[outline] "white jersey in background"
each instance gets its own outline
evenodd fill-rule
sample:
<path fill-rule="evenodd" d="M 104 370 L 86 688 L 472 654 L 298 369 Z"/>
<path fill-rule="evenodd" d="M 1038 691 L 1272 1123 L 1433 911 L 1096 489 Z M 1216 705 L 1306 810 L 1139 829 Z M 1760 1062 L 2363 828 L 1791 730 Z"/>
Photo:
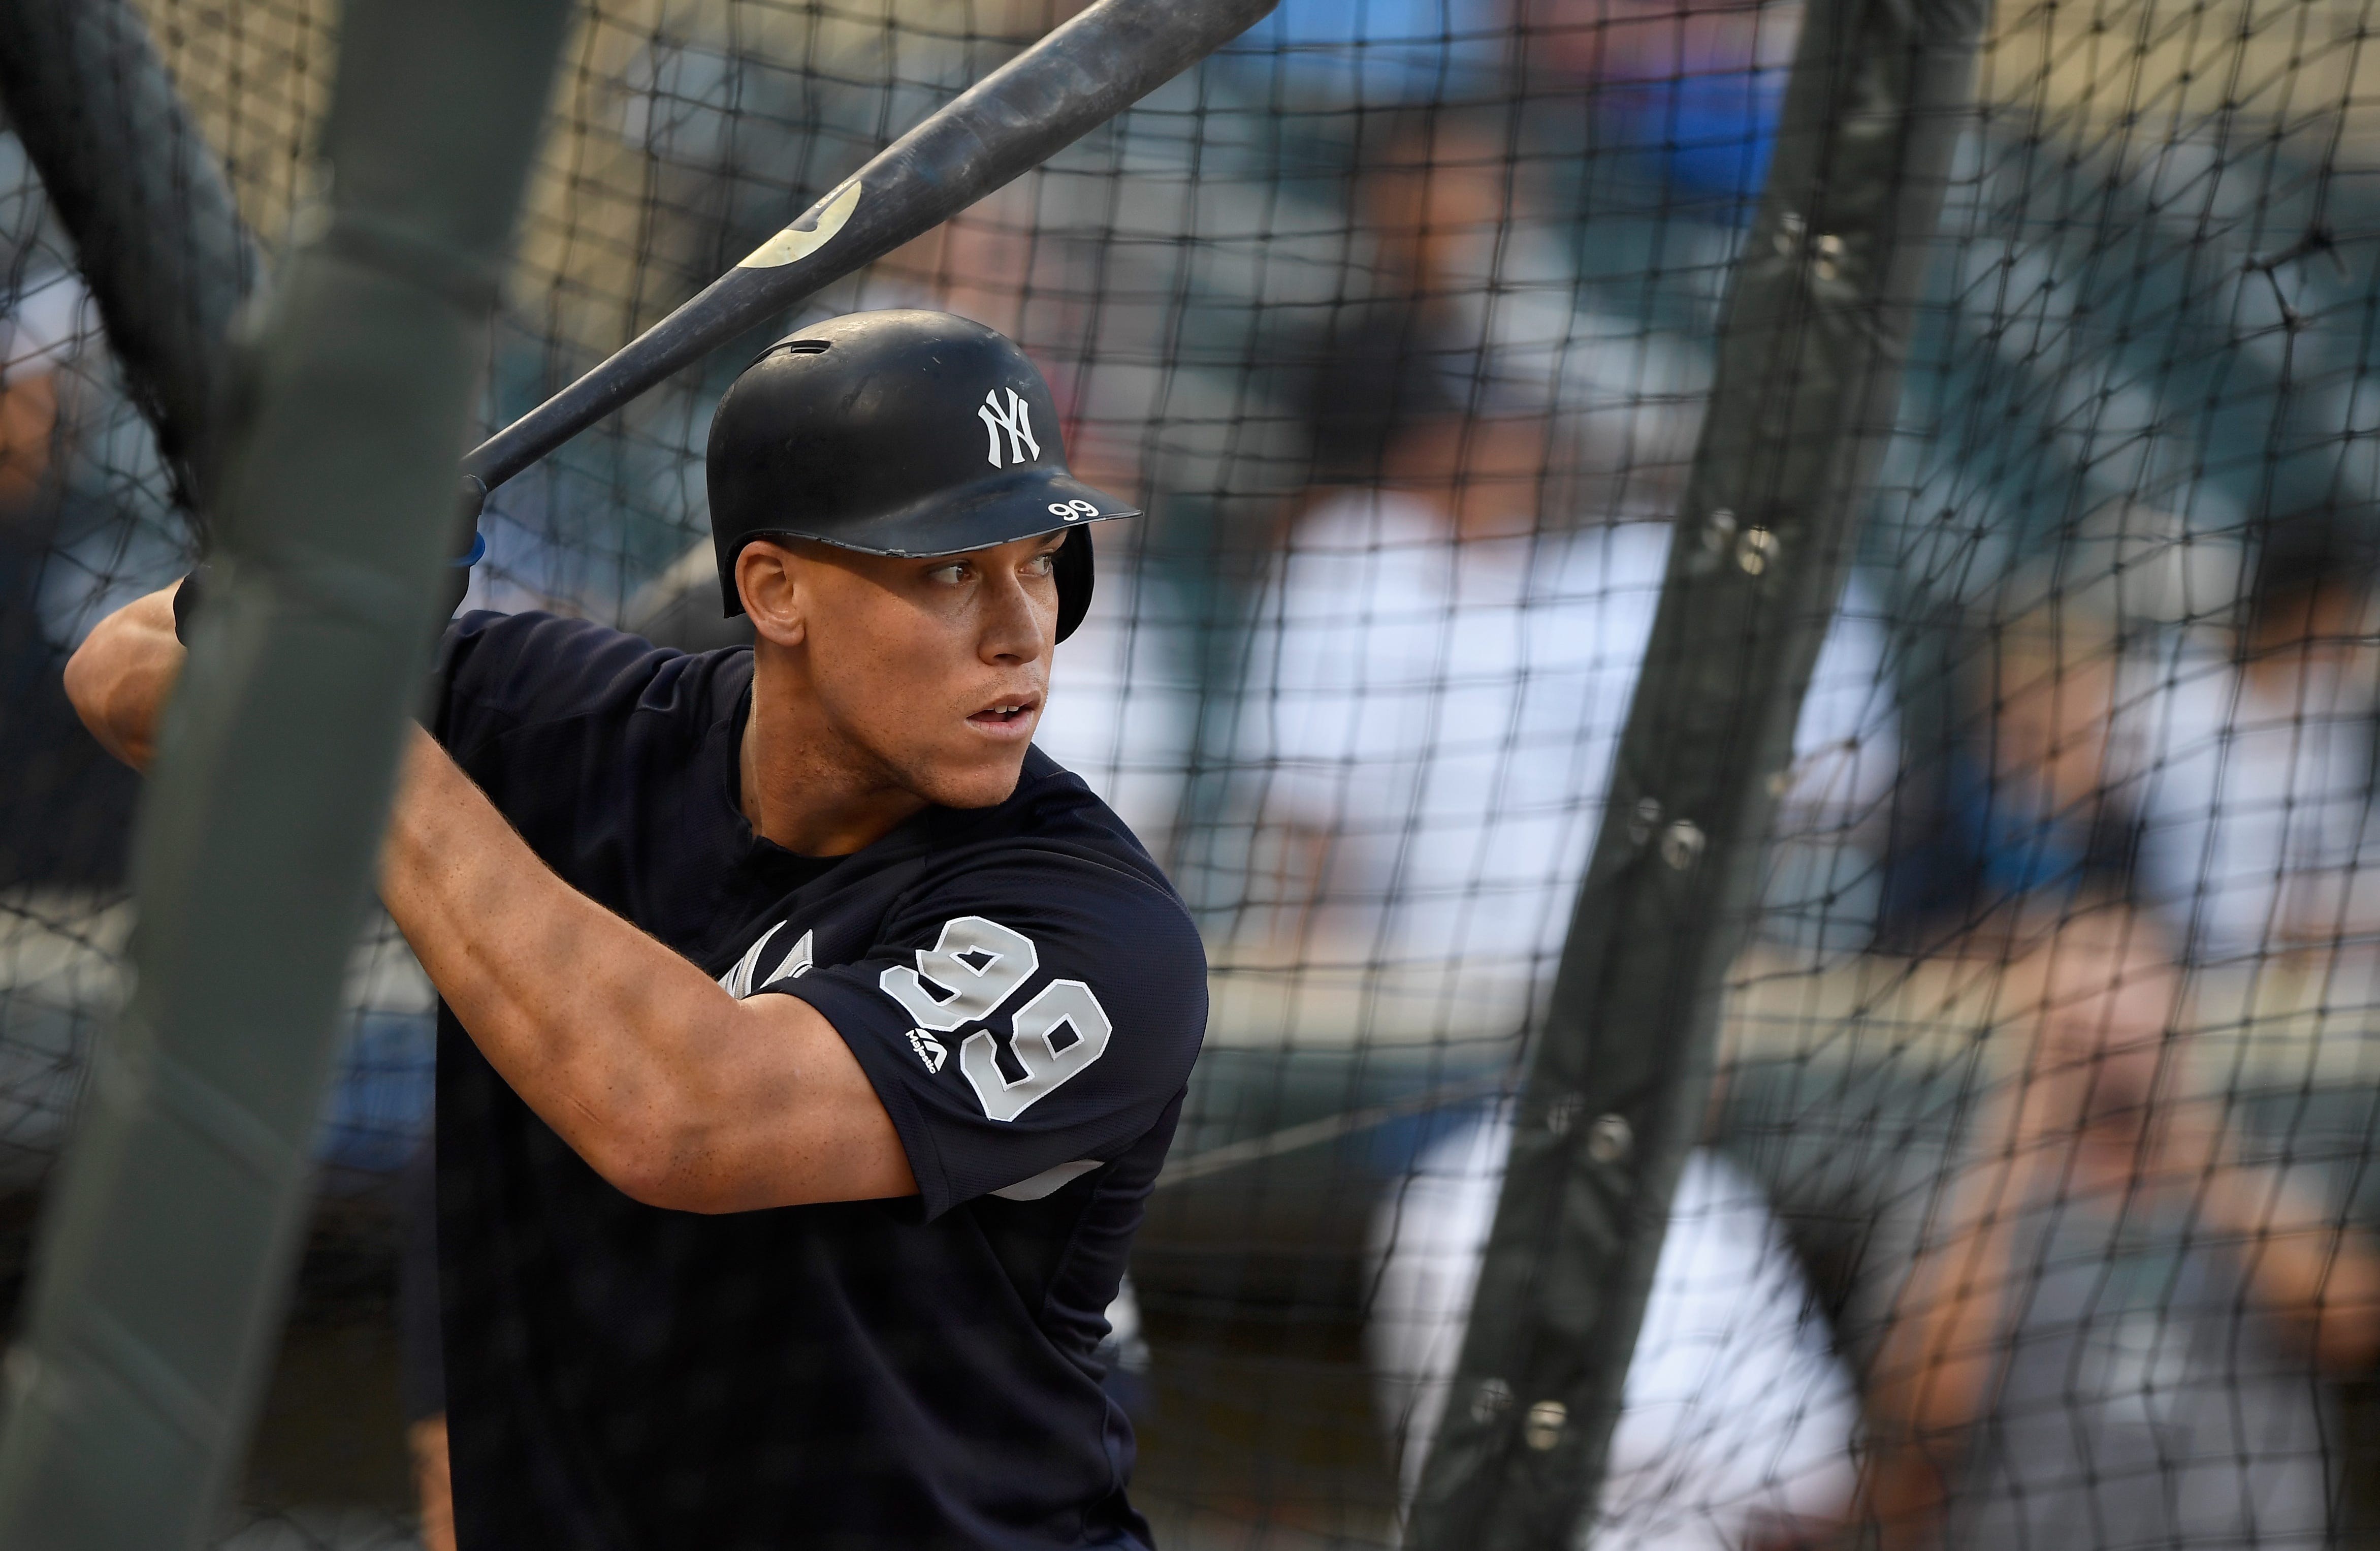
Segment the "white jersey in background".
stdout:
<path fill-rule="evenodd" d="M 1585 1543 L 1597 1551 L 1724 1551 L 1791 1523 L 1823 1527 L 1841 1520 L 1852 1504 L 1857 1398 L 1796 1262 L 1757 1187 L 1717 1153 L 1691 1153 L 1679 1182 L 1643 1324 L 1626 1376 L 1607 1472 Z M 1376 1214 L 1372 1241 L 1380 1274 L 1366 1338 L 1378 1392 L 1400 1448 L 1402 1498 L 1409 1503 L 1446 1403 L 1511 1142 L 1510 1114 L 1500 1111 L 1433 1146 Z"/>
<path fill-rule="evenodd" d="M 2185 645 L 2132 672 L 2118 716 L 2113 757 L 2117 787 L 2143 825 L 2137 869 L 2141 898 L 2167 920 L 2202 964 L 2246 963 L 2292 948 L 2322 949 L 2380 932 L 2380 827 L 2373 819 L 2374 688 L 2328 660 L 2285 663 L 2262 675 L 2243 671 L 2228 654 Z"/>
<path fill-rule="evenodd" d="M 1621 522 L 1555 534 L 1455 542 L 1437 507 L 1416 495 L 1369 491 L 1328 502 L 1300 525 L 1256 619 L 1234 753 L 1261 831 L 1315 837 L 1328 850 L 1313 919 L 1317 955 L 1393 968 L 1442 967 L 1450 994 L 1536 979 L 1560 944 L 1574 888 L 1599 824 L 1609 772 L 1654 619 L 1671 533 L 1668 523 Z M 1898 731 L 1878 622 L 1865 610 L 1843 609 L 1830 629 L 1797 734 L 1794 782 L 1787 801 L 1803 824 L 1832 824 L 1881 800 L 1898 771 Z M 1304 911 L 1308 901 L 1282 898 L 1283 913 Z"/>
<path fill-rule="evenodd" d="M 1119 568 L 1101 575 L 1088 615 L 1052 657 L 1050 693 L 1033 742 L 1079 776 L 1121 816 L 1151 853 L 1162 859 L 1175 822 L 1191 760 L 1198 702 L 1187 632 L 1167 616 L 1162 593 L 1137 570 Z"/>

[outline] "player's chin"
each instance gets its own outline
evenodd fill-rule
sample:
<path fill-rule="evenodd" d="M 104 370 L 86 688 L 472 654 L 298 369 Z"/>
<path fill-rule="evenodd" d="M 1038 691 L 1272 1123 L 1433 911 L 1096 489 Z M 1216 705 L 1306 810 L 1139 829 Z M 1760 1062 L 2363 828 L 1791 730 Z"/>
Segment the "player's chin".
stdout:
<path fill-rule="evenodd" d="M 945 751 L 933 760 L 925 778 L 913 788 L 940 806 L 961 809 L 990 807 L 1006 800 L 1015 789 L 1029 740 L 1029 733 L 1022 737 L 997 739 L 974 738 L 966 744 Z"/>

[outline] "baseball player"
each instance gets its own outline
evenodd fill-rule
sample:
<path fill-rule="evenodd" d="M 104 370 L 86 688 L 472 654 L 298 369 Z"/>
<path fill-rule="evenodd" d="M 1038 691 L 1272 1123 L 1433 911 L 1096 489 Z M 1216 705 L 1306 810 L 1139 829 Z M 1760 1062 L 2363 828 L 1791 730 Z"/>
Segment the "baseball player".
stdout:
<path fill-rule="evenodd" d="M 1125 1496 L 1134 1444 L 1093 1355 L 1204 1033 L 1206 965 L 1187 913 L 1148 853 L 1084 784 L 1031 747 L 1055 647 L 1082 618 L 1092 589 L 1090 522 L 1138 514 L 1069 475 L 1048 386 L 1011 341 L 953 315 L 863 312 L 803 329 L 761 354 L 722 401 L 710 435 L 707 475 L 724 606 L 751 616 L 757 645 L 688 656 L 593 624 L 545 615 L 465 614 L 445 634 L 430 732 L 410 750 L 384 852 L 382 895 L 441 993 L 437 1155 L 444 1349 L 456 1536 L 464 1551 L 825 1546 L 1141 1547 L 1149 1534 Z M 103 742 L 144 760 L 152 713 L 181 660 L 164 592 L 104 623 L 68 668 L 69 692 Z"/>

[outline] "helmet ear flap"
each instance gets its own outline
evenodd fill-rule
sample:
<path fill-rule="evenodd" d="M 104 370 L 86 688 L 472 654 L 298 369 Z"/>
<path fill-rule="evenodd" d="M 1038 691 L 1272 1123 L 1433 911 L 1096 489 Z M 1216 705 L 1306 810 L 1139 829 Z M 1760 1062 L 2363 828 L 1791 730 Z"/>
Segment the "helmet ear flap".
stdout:
<path fill-rule="evenodd" d="M 1055 554 L 1053 569 L 1058 590 L 1058 608 L 1055 641 L 1062 642 L 1072 635 L 1087 616 L 1093 596 L 1095 579 L 1095 562 L 1090 528 L 1087 525 L 1068 530 L 1066 539 Z"/>
<path fill-rule="evenodd" d="M 740 539 L 713 531 L 714 556 L 717 560 L 722 618 L 732 619 L 746 614 L 735 578 L 735 564 L 742 549 L 749 540 L 749 535 Z"/>

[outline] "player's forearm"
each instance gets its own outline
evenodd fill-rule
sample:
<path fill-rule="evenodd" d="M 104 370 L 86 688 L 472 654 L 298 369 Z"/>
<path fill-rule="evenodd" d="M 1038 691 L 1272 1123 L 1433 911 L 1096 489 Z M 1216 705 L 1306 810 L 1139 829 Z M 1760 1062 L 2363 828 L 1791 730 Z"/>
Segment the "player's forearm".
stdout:
<path fill-rule="evenodd" d="M 808 1005 L 776 995 L 739 1003 L 695 965 L 570 886 L 544 865 L 480 791 L 425 734 L 415 735 L 383 851 L 382 896 L 442 995 L 505 1082 L 602 1177 L 646 1203 L 696 1211 L 743 1210 L 815 1201 L 898 1196 L 915 1191 L 897 1138 L 846 1047 Z"/>
<path fill-rule="evenodd" d="M 1888 1548 L 1931 1545 L 1950 1485 L 1973 1429 L 1988 1409 L 1999 1329 L 2016 1271 L 2019 1213 L 2041 1169 L 2051 1162 L 2030 1138 L 2010 1134 L 1955 1185 L 1942 1220 L 1930 1227 L 1895 1306 L 1869 1385 L 1870 1436 L 1862 1492 Z"/>
<path fill-rule="evenodd" d="M 2228 1164 L 2206 1179 L 2201 1199 L 2201 1219 L 2216 1235 L 2233 1241 L 2261 1304 L 2309 1334 L 2318 1360 L 2325 1366 L 2358 1373 L 2380 1361 L 2380 1253 L 2355 1230 L 2330 1217 L 2319 1202 L 2266 1169 Z"/>
<path fill-rule="evenodd" d="M 1875 1396 L 1876 1409 L 1912 1436 L 1932 1437 L 1954 1434 L 1980 1419 L 1987 1398 L 1997 1332 L 2013 1272 L 2015 1202 L 2010 1194 L 1994 1191 L 1983 1203 L 1984 1214 L 1962 1212 L 1921 1256 L 1912 1269 L 1878 1360 Z"/>
<path fill-rule="evenodd" d="M 186 653 L 174 632 L 173 599 L 178 583 L 131 603 L 100 622 L 68 661 L 64 675 L 65 689 L 80 719 L 107 751 L 134 767 L 145 769 L 152 754 L 156 718 L 182 667 Z"/>
<path fill-rule="evenodd" d="M 1992 1372 L 1992 1338 L 2002 1314 L 2014 1243 L 2006 1190 L 1964 1191 L 1953 1223 L 1921 1254 L 1902 1292 L 1875 1367 L 1868 1399 L 1870 1424 L 1861 1484 L 1864 1515 L 1876 1524 L 1887 1551 L 1933 1545 L 1960 1459 L 1988 1400 Z M 1985 1200 L 2000 1201 L 2004 1208 L 1997 1217 L 1978 1215 Z"/>

